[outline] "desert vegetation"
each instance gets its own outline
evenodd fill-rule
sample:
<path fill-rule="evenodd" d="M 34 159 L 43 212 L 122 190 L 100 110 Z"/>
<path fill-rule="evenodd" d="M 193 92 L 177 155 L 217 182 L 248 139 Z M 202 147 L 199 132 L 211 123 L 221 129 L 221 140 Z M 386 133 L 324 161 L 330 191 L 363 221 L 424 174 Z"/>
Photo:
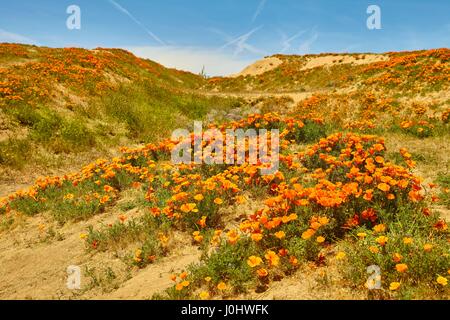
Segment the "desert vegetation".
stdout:
<path fill-rule="evenodd" d="M 33 169 L 43 176 L 34 183 L 0 194 L 0 244 L 10 248 L 0 255 L 8 271 L 0 297 L 24 297 L 26 286 L 20 285 L 15 265 L 45 256 L 71 247 L 74 253 L 67 259 L 56 259 L 35 273 L 56 278 L 33 297 L 84 298 L 94 297 L 172 299 L 280 298 L 373 299 L 448 299 L 450 274 L 449 181 L 450 50 L 446 49 L 381 54 L 332 54 L 297 56 L 275 55 L 281 62 L 252 75 L 210 79 L 164 67 L 117 49 L 54 49 L 8 44 L 0 45 L 0 165 L 3 171 L 23 176 Z M 173 128 L 192 128 L 192 121 L 203 119 L 212 127 L 224 132 L 228 129 L 278 129 L 280 133 L 279 171 L 263 176 L 260 171 L 267 164 L 172 164 L 171 151 L 179 141 L 169 138 Z M 84 286 L 72 292 L 64 287 L 65 267 L 75 263 L 84 267 Z M 47 169 L 62 164 L 55 161 L 62 154 L 69 157 L 65 174 L 49 175 Z M 247 140 L 247 152 L 257 142 Z M 311 280 L 293 283 L 297 276 Z M 292 290 L 278 289 L 287 283 Z"/>

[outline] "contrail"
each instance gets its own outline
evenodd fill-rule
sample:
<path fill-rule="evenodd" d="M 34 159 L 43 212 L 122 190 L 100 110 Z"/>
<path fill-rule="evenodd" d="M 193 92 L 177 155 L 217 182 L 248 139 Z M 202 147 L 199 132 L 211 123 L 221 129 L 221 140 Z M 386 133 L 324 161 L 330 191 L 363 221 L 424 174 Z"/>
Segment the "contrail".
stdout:
<path fill-rule="evenodd" d="M 255 33 L 257 31 L 262 28 L 262 26 L 258 26 L 260 27 L 255 28 L 248 32 L 240 36 L 233 39 L 232 39 L 226 35 L 225 36 L 229 39 L 227 43 L 221 47 L 220 48 L 219 50 L 223 50 L 227 47 L 234 45 L 235 47 L 234 55 L 236 56 L 238 54 L 246 50 L 252 53 L 259 54 L 263 54 L 263 52 L 251 45 L 247 43 L 247 42 L 251 35 Z"/>
<path fill-rule="evenodd" d="M 282 39 L 281 43 L 283 47 L 281 51 L 281 53 L 283 53 L 287 51 L 287 50 L 291 48 L 291 42 L 305 33 L 308 30 L 302 30 L 288 38 L 282 31 L 281 33 Z"/>
<path fill-rule="evenodd" d="M 311 45 L 318 39 L 319 35 L 315 27 L 314 27 L 311 32 L 311 33 L 310 37 L 303 42 L 298 49 L 299 53 L 303 54 L 307 54 L 310 53 Z"/>
<path fill-rule="evenodd" d="M 260 14 L 264 8 L 267 1 L 268 0 L 261 0 L 253 16 L 252 21 L 253 22 L 255 22 L 256 19 Z"/>
<path fill-rule="evenodd" d="M 117 9 L 121 12 L 128 16 L 131 20 L 144 30 L 150 37 L 162 45 L 166 45 L 164 41 L 163 41 L 152 32 L 145 27 L 142 23 L 133 16 L 130 12 L 115 1 L 113 0 L 109 0 L 110 3 Z"/>

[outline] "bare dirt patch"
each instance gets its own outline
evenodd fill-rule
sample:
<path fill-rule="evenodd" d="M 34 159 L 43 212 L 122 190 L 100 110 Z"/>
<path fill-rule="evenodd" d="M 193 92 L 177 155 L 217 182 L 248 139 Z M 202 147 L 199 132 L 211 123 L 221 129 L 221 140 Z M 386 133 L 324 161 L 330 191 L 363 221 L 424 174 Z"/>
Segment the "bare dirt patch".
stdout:
<path fill-rule="evenodd" d="M 234 75 L 229 76 L 231 77 L 248 76 L 254 76 L 262 74 L 276 68 L 277 67 L 282 64 L 282 60 L 276 57 L 267 57 L 263 59 L 258 61 L 257 61 L 249 66 L 247 67 L 239 73 Z"/>
<path fill-rule="evenodd" d="M 339 300 L 343 299 L 348 300 L 358 300 L 367 299 L 367 294 L 362 290 L 351 288 L 342 277 L 334 260 L 331 257 L 325 266 L 318 266 L 311 262 L 303 264 L 294 274 L 279 281 L 271 283 L 267 291 L 260 293 L 252 292 L 242 297 L 244 299 L 267 300 Z M 332 249 L 329 254 L 333 253 Z"/>
<path fill-rule="evenodd" d="M 97 226 L 110 224 L 117 219 L 118 212 L 112 210 L 107 213 L 96 216 L 88 220 L 75 223 L 68 223 L 62 227 L 58 226 L 52 219 L 45 214 L 34 217 L 28 217 L 20 215 L 15 216 L 15 223 L 13 228 L 0 234 L 0 299 L 146 299 L 151 298 L 153 294 L 162 292 L 172 284 L 169 275 L 186 269 L 189 264 L 199 261 L 200 251 L 184 238 L 180 240 L 180 235 L 174 234 L 174 242 L 171 246 L 170 255 L 159 259 L 153 264 L 141 270 L 137 269 L 126 262 L 126 254 L 133 245 L 124 250 L 100 252 L 87 250 L 85 243 L 79 236 L 85 233 L 89 225 Z M 68 274 L 66 269 L 71 265 L 80 267 L 81 275 L 81 290 L 68 290 L 67 285 Z M 133 210 L 126 213 L 128 218 L 138 215 L 137 211 Z"/>
<path fill-rule="evenodd" d="M 157 263 L 151 265 L 144 269 L 139 271 L 135 276 L 123 284 L 120 288 L 113 292 L 106 294 L 101 297 L 103 299 L 127 299 L 131 300 L 138 299 L 150 299 L 156 293 L 160 293 L 173 284 L 169 276 L 174 273 L 178 273 L 186 269 L 189 264 L 199 261 L 200 256 L 200 252 L 196 247 L 190 246 L 186 246 L 184 247 L 180 247 L 170 256 L 161 260 Z"/>
<path fill-rule="evenodd" d="M 345 55 L 328 55 L 309 58 L 307 62 L 300 70 L 306 70 L 318 67 L 324 67 L 336 65 L 341 64 L 353 64 L 357 65 L 368 64 L 383 61 L 390 59 L 384 55 L 370 54 L 355 56 Z"/>

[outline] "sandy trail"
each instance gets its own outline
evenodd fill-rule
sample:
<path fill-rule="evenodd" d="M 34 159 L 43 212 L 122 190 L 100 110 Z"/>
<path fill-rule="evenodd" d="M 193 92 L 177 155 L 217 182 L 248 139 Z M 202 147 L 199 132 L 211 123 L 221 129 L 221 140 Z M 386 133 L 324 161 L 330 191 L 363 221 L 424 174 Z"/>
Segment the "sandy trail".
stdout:
<path fill-rule="evenodd" d="M 203 95 L 210 96 L 231 97 L 236 98 L 250 99 L 266 98 L 273 97 L 278 98 L 285 97 L 289 97 L 293 99 L 293 103 L 296 104 L 301 101 L 310 97 L 314 94 L 318 94 L 318 91 L 310 92 L 252 92 L 229 92 L 225 93 L 219 92 L 209 91 L 207 92 L 202 92 Z"/>
<path fill-rule="evenodd" d="M 153 264 L 144 269 L 139 271 L 136 276 L 124 283 L 115 291 L 101 296 L 101 299 L 117 299 L 124 300 L 147 299 L 151 299 L 154 294 L 162 292 L 165 288 L 169 288 L 173 283 L 170 279 L 170 275 L 174 273 L 179 273 L 185 270 L 187 266 L 199 260 L 200 256 L 200 252 L 197 248 L 188 246 L 190 247 L 181 248 L 170 256 L 162 260 L 158 263 Z"/>
<path fill-rule="evenodd" d="M 150 298 L 154 293 L 162 291 L 171 285 L 169 275 L 173 272 L 179 272 L 187 267 L 191 263 L 199 260 L 199 251 L 195 248 L 188 245 L 171 252 L 170 256 L 162 259 L 142 270 L 132 268 L 113 252 L 87 252 L 84 241 L 80 239 L 80 234 L 85 233 L 88 225 L 97 226 L 101 224 L 109 223 L 115 218 L 113 213 L 106 213 L 78 223 L 69 223 L 62 227 L 52 226 L 59 236 L 46 240 L 46 232 L 50 227 L 48 221 L 42 216 L 24 218 L 20 225 L 14 229 L 0 234 L 0 299 L 84 299 L 88 298 L 113 299 L 143 299 Z M 119 284 L 117 290 L 109 290 L 105 292 L 99 287 L 89 287 L 91 280 L 86 273 L 86 267 L 95 268 L 101 271 L 108 267 L 112 268 L 124 282 Z M 68 290 L 67 285 L 67 268 L 72 265 L 79 266 L 81 270 L 81 283 L 82 291 Z M 131 279 L 126 282 L 125 273 L 130 273 Z"/>
<path fill-rule="evenodd" d="M 363 290 L 350 290 L 350 287 L 344 284 L 342 278 L 337 269 L 336 265 L 331 262 L 328 266 L 317 267 L 311 264 L 306 264 L 299 269 L 292 276 L 284 278 L 280 281 L 272 283 L 266 292 L 260 293 L 251 293 L 247 298 L 258 300 L 342 300 L 357 300 L 366 299 L 367 297 Z"/>
<path fill-rule="evenodd" d="M 87 262 L 89 258 L 85 251 L 84 243 L 79 239 L 79 234 L 83 228 L 82 224 L 67 226 L 59 231 L 64 239 L 60 241 L 53 240 L 49 242 L 41 240 L 44 236 L 38 227 L 46 222 L 43 218 L 37 217 L 27 219 L 24 226 L 20 226 L 13 230 L 0 235 L 0 261 L 1 265 L 0 282 L 0 299 L 53 299 L 71 295 L 66 286 L 67 275 L 66 270 L 69 265 L 81 265 Z"/>

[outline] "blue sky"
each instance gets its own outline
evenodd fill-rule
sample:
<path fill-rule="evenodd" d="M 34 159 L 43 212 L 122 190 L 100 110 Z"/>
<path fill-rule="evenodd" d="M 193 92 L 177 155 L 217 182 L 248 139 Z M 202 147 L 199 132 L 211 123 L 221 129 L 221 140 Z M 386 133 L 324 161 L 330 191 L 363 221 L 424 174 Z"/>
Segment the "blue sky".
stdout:
<path fill-rule="evenodd" d="M 265 56 L 277 53 L 297 54 L 331 52 L 378 52 L 445 47 L 450 47 L 450 0 L 371 0 L 208 0 L 31 0 L 13 1 L 0 0 L 0 42 L 21 42 L 53 47 L 73 46 L 90 48 L 101 47 L 118 47 L 127 49 L 142 57 L 149 58 L 169 66 L 199 73 L 203 66 L 209 75 L 223 75 L 237 72 L 250 63 Z M 66 26 L 67 15 L 66 10 L 69 5 L 78 5 L 81 10 L 81 30 L 69 30 Z M 381 30 L 369 30 L 365 24 L 369 15 L 366 11 L 369 5 L 378 5 L 381 10 Z"/>

